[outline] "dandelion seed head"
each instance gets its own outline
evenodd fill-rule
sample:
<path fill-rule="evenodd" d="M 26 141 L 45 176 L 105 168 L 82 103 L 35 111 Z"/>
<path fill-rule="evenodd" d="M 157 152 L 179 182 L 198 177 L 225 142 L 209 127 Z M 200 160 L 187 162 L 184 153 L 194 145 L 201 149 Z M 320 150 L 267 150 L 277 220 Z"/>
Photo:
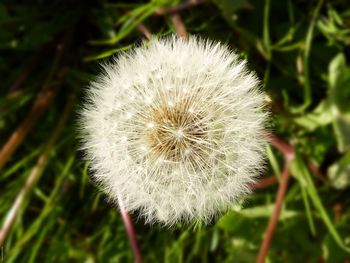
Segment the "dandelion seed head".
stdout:
<path fill-rule="evenodd" d="M 264 143 L 263 131 L 268 114 L 264 111 L 264 94 L 260 91 L 258 78 L 247 69 L 246 63 L 224 45 L 191 36 L 188 41 L 174 37 L 164 39 L 154 39 L 148 43 L 116 58 L 114 62 L 104 65 L 104 71 L 89 87 L 87 100 L 81 113 L 80 125 L 83 135 L 83 147 L 90 162 L 94 177 L 113 201 L 121 197 L 127 211 L 138 211 L 150 224 L 157 221 L 167 225 L 173 225 L 179 222 L 190 222 L 196 220 L 207 222 L 217 215 L 226 211 L 249 192 L 249 186 L 263 169 Z"/>

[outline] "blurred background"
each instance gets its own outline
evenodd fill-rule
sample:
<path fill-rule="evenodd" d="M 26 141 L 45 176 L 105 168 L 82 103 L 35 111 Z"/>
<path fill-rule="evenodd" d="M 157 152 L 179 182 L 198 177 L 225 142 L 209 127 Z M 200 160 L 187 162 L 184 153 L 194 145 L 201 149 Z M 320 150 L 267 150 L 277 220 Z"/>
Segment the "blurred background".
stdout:
<path fill-rule="evenodd" d="M 152 35 L 162 36 L 174 33 L 183 36 L 195 34 L 224 42 L 249 61 L 249 67 L 256 71 L 263 83 L 272 117 L 271 131 L 274 135 L 266 149 L 268 157 L 267 166 L 253 194 L 246 199 L 242 207 L 236 207 L 207 226 L 177 226 L 172 229 L 164 229 L 157 225 L 146 225 L 135 213 L 131 215 L 144 262 L 255 262 L 258 256 L 267 262 L 350 262 L 350 54 L 350 2 L 345 0 L 175 0 L 133 1 L 33 0 L 29 1 L 3 0 L 0 4 L 0 232 L 0 262 L 133 262 L 133 255 L 119 210 L 106 202 L 106 197 L 91 180 L 88 167 L 79 148 L 76 129 L 77 111 L 82 104 L 84 92 L 90 80 L 100 71 L 99 63 L 148 39 Z M 280 214 L 275 204 L 281 207 Z"/>

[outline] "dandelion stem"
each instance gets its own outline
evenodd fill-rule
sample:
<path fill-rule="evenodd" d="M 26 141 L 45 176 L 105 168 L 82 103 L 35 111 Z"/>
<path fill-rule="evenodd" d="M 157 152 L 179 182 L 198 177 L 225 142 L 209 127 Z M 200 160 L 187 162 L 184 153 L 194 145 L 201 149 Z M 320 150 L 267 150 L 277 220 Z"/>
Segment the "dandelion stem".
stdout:
<path fill-rule="evenodd" d="M 119 195 L 118 197 L 118 204 L 119 208 L 123 221 L 131 246 L 134 257 L 134 262 L 137 263 L 141 263 L 142 261 L 142 256 L 137 239 L 135 230 L 130 217 L 128 213 L 125 208 L 124 204 Z M 138 31 L 144 35 L 149 41 L 152 37 L 152 33 L 150 31 L 144 24 L 140 23 L 137 27 Z"/>
<path fill-rule="evenodd" d="M 264 234 L 264 238 L 262 244 L 260 248 L 259 253 L 257 260 L 257 263 L 264 263 L 265 261 L 266 256 L 268 252 L 273 235 L 276 229 L 278 219 L 281 211 L 284 198 L 287 189 L 288 183 L 290 177 L 290 173 L 289 169 L 290 167 L 291 161 L 287 161 L 283 170 L 277 194 L 276 201 L 274 209 L 272 216 L 271 216 L 267 227 Z"/>
<path fill-rule="evenodd" d="M 134 257 L 134 263 L 140 263 L 142 262 L 142 258 L 141 251 L 139 247 L 137 239 L 135 230 L 130 217 L 126 210 L 123 202 L 120 196 L 118 196 L 118 203 L 121 215 L 122 215 L 123 222 L 126 229 L 127 233 L 132 249 Z"/>
<path fill-rule="evenodd" d="M 281 151 L 284 155 L 285 160 L 285 164 L 282 173 L 277 194 L 274 210 L 272 216 L 271 216 L 264 234 L 263 241 L 261 245 L 257 259 L 256 263 L 264 263 L 271 243 L 274 232 L 275 232 L 279 216 L 282 208 L 283 202 L 287 189 L 290 176 L 290 166 L 294 158 L 294 150 L 292 146 L 284 142 L 275 136 L 268 133 L 267 137 L 271 144 Z"/>

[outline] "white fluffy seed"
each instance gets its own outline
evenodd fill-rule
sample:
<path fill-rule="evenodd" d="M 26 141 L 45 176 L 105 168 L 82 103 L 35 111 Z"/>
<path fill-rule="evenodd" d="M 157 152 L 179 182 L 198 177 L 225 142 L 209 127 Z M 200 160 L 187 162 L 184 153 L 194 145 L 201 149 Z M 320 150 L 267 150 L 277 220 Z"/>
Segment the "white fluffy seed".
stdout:
<path fill-rule="evenodd" d="M 187 40 L 172 37 L 165 39 L 155 40 L 115 59 L 114 63 L 104 65 L 104 72 L 90 85 L 87 102 L 81 112 L 81 128 L 84 134 L 83 145 L 94 172 L 94 177 L 113 201 L 120 197 L 128 211 L 136 210 L 149 222 L 159 221 L 166 225 L 197 220 L 207 222 L 217 215 L 230 209 L 235 202 L 250 191 L 249 187 L 262 169 L 264 142 L 263 131 L 267 114 L 264 110 L 264 95 L 258 88 L 259 82 L 254 73 L 248 71 L 244 61 L 222 44 L 192 37 Z M 112 108 L 117 108 L 122 114 L 110 114 Z"/>

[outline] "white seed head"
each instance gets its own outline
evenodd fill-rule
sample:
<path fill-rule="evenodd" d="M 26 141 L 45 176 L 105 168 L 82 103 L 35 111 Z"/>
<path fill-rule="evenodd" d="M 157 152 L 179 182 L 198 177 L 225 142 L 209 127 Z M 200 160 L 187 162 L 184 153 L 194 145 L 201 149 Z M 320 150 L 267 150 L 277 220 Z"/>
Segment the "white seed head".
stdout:
<path fill-rule="evenodd" d="M 158 221 L 166 225 L 197 220 L 207 222 L 215 216 L 229 209 L 239 199 L 250 191 L 249 187 L 263 167 L 263 156 L 264 142 L 263 131 L 267 116 L 264 110 L 264 95 L 259 89 L 259 82 L 255 74 L 247 70 L 246 63 L 222 44 L 193 37 L 186 40 L 174 37 L 163 39 L 156 39 L 116 58 L 113 63 L 104 66 L 104 72 L 89 86 L 87 102 L 81 112 L 80 126 L 83 133 L 83 147 L 91 164 L 95 179 L 103 188 L 112 200 L 121 198 L 127 211 L 137 211 L 150 223 Z"/>

